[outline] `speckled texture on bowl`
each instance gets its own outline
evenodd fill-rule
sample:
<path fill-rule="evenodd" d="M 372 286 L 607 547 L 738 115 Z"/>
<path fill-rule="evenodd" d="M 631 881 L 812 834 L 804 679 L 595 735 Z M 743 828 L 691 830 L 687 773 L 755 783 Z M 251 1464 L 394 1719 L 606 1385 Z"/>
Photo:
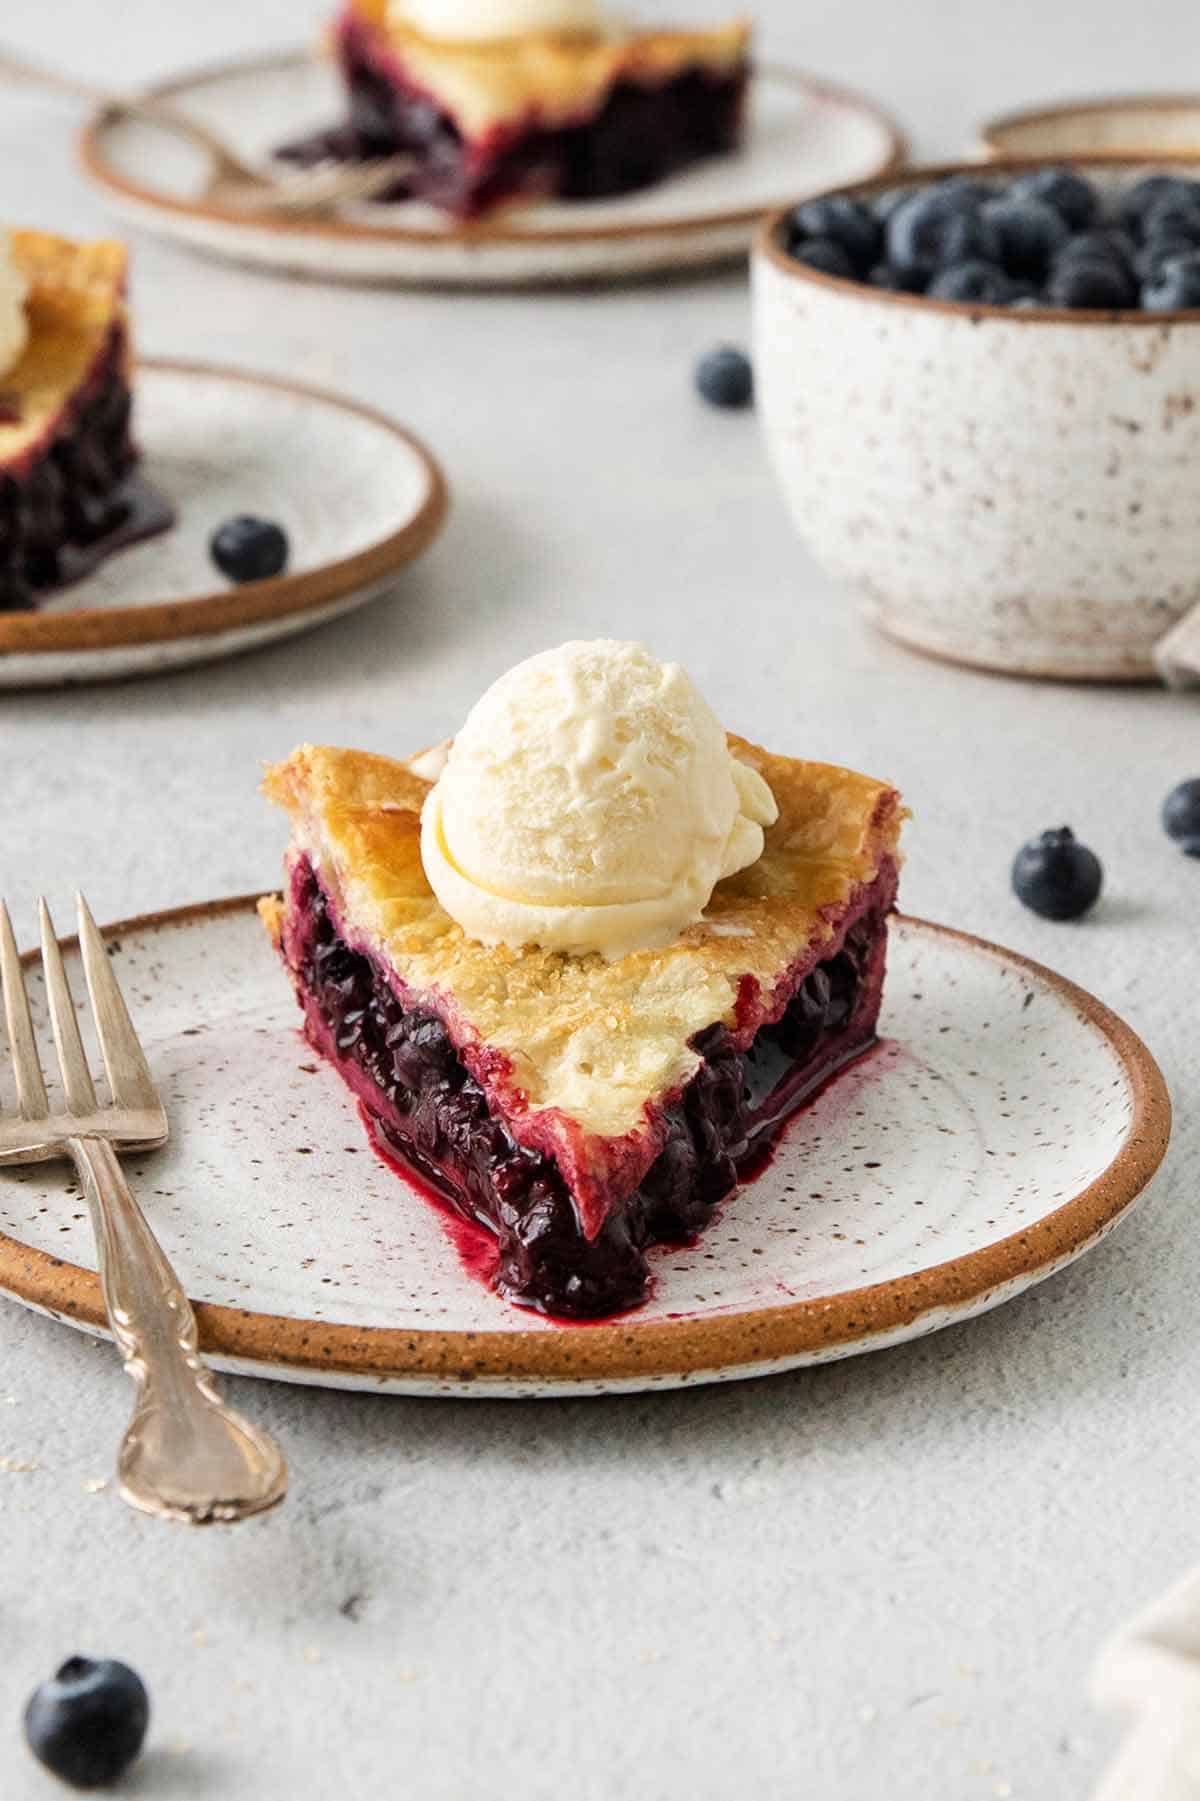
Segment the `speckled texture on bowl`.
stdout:
<path fill-rule="evenodd" d="M 761 230 L 754 259 L 756 375 L 769 451 L 800 532 L 815 556 L 856 594 L 877 626 L 918 649 L 980 666 L 1030 675 L 1109 680 L 1152 677 L 1154 645 L 1200 600 L 1200 511 L 1194 502 L 1200 457 L 1200 314 L 1088 314 L 951 304 L 884 292 L 809 271 L 784 256 L 778 215 Z M 1148 171 L 1146 163 L 1098 159 L 1091 172 L 1104 184 L 1125 183 Z M 922 172 L 922 179 L 975 168 L 967 164 Z M 986 172 L 1000 175 L 1022 165 L 998 162 Z M 890 184 L 876 181 L 854 191 L 869 195 Z"/>

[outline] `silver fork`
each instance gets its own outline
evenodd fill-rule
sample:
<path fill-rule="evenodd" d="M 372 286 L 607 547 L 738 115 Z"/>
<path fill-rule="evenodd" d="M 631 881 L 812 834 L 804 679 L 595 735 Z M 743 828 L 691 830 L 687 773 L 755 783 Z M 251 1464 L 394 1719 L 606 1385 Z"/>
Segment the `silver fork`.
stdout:
<path fill-rule="evenodd" d="M 98 929 L 81 894 L 78 898 L 79 942 L 95 1024 L 112 1098 L 111 1105 L 99 1102 L 85 1053 L 60 949 L 46 903 L 40 902 L 41 950 L 49 1014 L 65 1097 L 65 1111 L 52 1110 L 40 1062 L 25 982 L 8 911 L 0 900 L 0 989 L 16 1081 L 18 1117 L 0 1115 L 0 1166 L 71 1158 L 84 1185 L 98 1248 L 99 1272 L 111 1331 L 139 1394 L 117 1462 L 123 1499 L 146 1513 L 196 1524 L 230 1522 L 264 1511 L 284 1499 L 287 1465 L 275 1441 L 221 1401 L 213 1378 L 199 1357 L 197 1326 L 190 1303 L 124 1179 L 115 1147 L 145 1151 L 168 1141 L 167 1119 Z"/>
<path fill-rule="evenodd" d="M 80 79 L 43 67 L 0 46 L 0 80 L 17 81 L 83 99 L 107 114 L 145 120 L 181 135 L 205 151 L 210 167 L 201 200 L 253 211 L 300 215 L 326 213 L 340 205 L 382 196 L 412 170 L 414 158 L 404 155 L 375 158 L 352 164 L 330 160 L 302 172 L 276 176 L 258 168 L 212 128 L 168 100 L 153 94 L 115 94 Z"/>

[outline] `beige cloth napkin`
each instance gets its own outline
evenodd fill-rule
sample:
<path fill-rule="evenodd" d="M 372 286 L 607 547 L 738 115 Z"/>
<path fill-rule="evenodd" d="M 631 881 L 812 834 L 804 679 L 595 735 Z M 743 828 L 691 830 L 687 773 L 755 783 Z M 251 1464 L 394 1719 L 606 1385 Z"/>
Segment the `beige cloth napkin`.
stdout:
<path fill-rule="evenodd" d="M 1118 1708 L 1134 1716 L 1132 1728 L 1115 1761 L 1096 1792 L 1094 1801 L 1200 1801 L 1200 1568 L 1115 1635 L 1098 1659 L 1094 1685 L 1096 1697 L 1103 1706 Z"/>
<path fill-rule="evenodd" d="M 1200 606 L 1194 608 L 1155 647 L 1155 660 L 1160 674 L 1169 687 L 1200 687 Z"/>

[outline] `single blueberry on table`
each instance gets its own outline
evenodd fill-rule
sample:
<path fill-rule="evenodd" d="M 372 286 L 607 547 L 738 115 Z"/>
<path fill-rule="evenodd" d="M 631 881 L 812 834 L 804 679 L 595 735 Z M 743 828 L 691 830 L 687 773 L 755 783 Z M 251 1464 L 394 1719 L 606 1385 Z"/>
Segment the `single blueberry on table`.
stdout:
<path fill-rule="evenodd" d="M 234 583 L 243 583 L 269 579 L 280 574 L 287 564 L 289 549 L 287 536 L 277 523 L 248 515 L 239 515 L 225 522 L 215 531 L 210 541 L 210 553 L 216 566 Z"/>
<path fill-rule="evenodd" d="M 1031 196 L 1021 197 L 1002 196 L 986 201 L 980 215 L 996 234 L 1002 267 L 1012 277 L 1042 279 L 1057 255 L 1070 242 L 1071 232 L 1061 214 L 1046 202 Z"/>
<path fill-rule="evenodd" d="M 1181 782 L 1171 791 L 1163 805 L 1162 816 L 1164 828 L 1168 836 L 1189 856 L 1200 858 L 1200 776 Z"/>
<path fill-rule="evenodd" d="M 795 208 L 788 222 L 794 240 L 826 239 L 838 244 L 844 249 L 857 273 L 865 274 L 877 260 L 882 246 L 883 233 L 879 220 L 864 203 L 847 196 L 833 196 L 808 201 Z"/>
<path fill-rule="evenodd" d="M 744 352 L 734 346 L 721 346 L 705 355 L 698 363 L 695 375 L 696 387 L 704 399 L 714 406 L 726 409 L 744 409 L 752 404 L 754 389 L 752 363 Z"/>
<path fill-rule="evenodd" d="M 815 238 L 797 242 L 789 250 L 793 260 L 818 271 L 848 279 L 854 279 L 856 273 L 853 263 L 844 248 L 833 240 L 825 238 Z"/>
<path fill-rule="evenodd" d="M 1144 309 L 1151 312 L 1161 312 L 1200 308 L 1200 249 L 1185 255 L 1167 259 L 1142 288 L 1141 302 Z"/>
<path fill-rule="evenodd" d="M 63 1664 L 52 1679 L 39 1685 L 30 1698 L 24 1714 L 25 1735 L 30 1748 L 41 1763 L 60 1779 L 77 1788 L 99 1788 L 115 1783 L 141 1751 L 149 1720 L 149 1698 L 139 1675 L 123 1663 L 75 1656 Z"/>
<path fill-rule="evenodd" d="M 1115 259 L 1096 256 L 1063 256 L 1054 266 L 1045 290 L 1046 302 L 1050 307 L 1089 310 L 1119 310 L 1135 307 L 1138 296 L 1133 277 L 1123 264 Z"/>
<path fill-rule="evenodd" d="M 972 190 L 941 183 L 910 197 L 889 216 L 886 233 L 888 257 L 904 278 L 918 282 L 929 281 L 940 269 L 969 260 L 999 261 L 999 247 L 995 233 L 982 222 L 980 202 Z"/>
<path fill-rule="evenodd" d="M 1080 917 L 1094 905 L 1101 891 L 1103 876 L 1102 866 L 1093 852 L 1078 842 L 1069 827 L 1044 832 L 1021 849 L 1012 867 L 1012 885 L 1017 898 L 1028 908 L 1043 918 L 1064 921 Z"/>
<path fill-rule="evenodd" d="M 1019 200 L 1030 198 L 1043 202 L 1054 208 L 1074 231 L 1083 231 L 1100 213 L 1100 202 L 1095 188 L 1085 177 L 1069 169 L 1050 166 L 1021 176 L 1010 183 L 1008 197 Z"/>
<path fill-rule="evenodd" d="M 970 260 L 940 271 L 926 290 L 928 297 L 941 300 L 996 305 L 1009 304 L 1017 297 L 1013 283 L 1003 270 L 994 264 L 979 260 Z"/>

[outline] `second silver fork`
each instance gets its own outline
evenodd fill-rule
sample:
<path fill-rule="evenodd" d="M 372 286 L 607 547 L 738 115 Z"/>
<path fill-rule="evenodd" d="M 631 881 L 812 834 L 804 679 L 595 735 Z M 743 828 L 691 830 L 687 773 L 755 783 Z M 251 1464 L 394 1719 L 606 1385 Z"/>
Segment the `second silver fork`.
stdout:
<path fill-rule="evenodd" d="M 287 1487 L 286 1461 L 272 1438 L 222 1402 L 210 1372 L 199 1358 L 196 1319 L 187 1297 L 124 1179 L 115 1146 L 145 1150 L 167 1142 L 168 1122 L 98 929 L 82 896 L 78 897 L 79 947 L 113 1104 L 99 1103 L 85 1053 L 59 945 L 46 904 L 41 902 L 41 947 L 48 1009 L 65 1095 L 65 1110 L 52 1108 L 44 1080 L 23 972 L 7 910 L 0 901 L 0 987 L 16 1082 L 18 1115 L 0 1117 L 0 1166 L 70 1157 L 85 1189 L 97 1242 L 99 1273 L 110 1327 L 139 1395 L 118 1458 L 121 1495 L 141 1511 L 193 1523 L 233 1522 L 281 1502 Z"/>

